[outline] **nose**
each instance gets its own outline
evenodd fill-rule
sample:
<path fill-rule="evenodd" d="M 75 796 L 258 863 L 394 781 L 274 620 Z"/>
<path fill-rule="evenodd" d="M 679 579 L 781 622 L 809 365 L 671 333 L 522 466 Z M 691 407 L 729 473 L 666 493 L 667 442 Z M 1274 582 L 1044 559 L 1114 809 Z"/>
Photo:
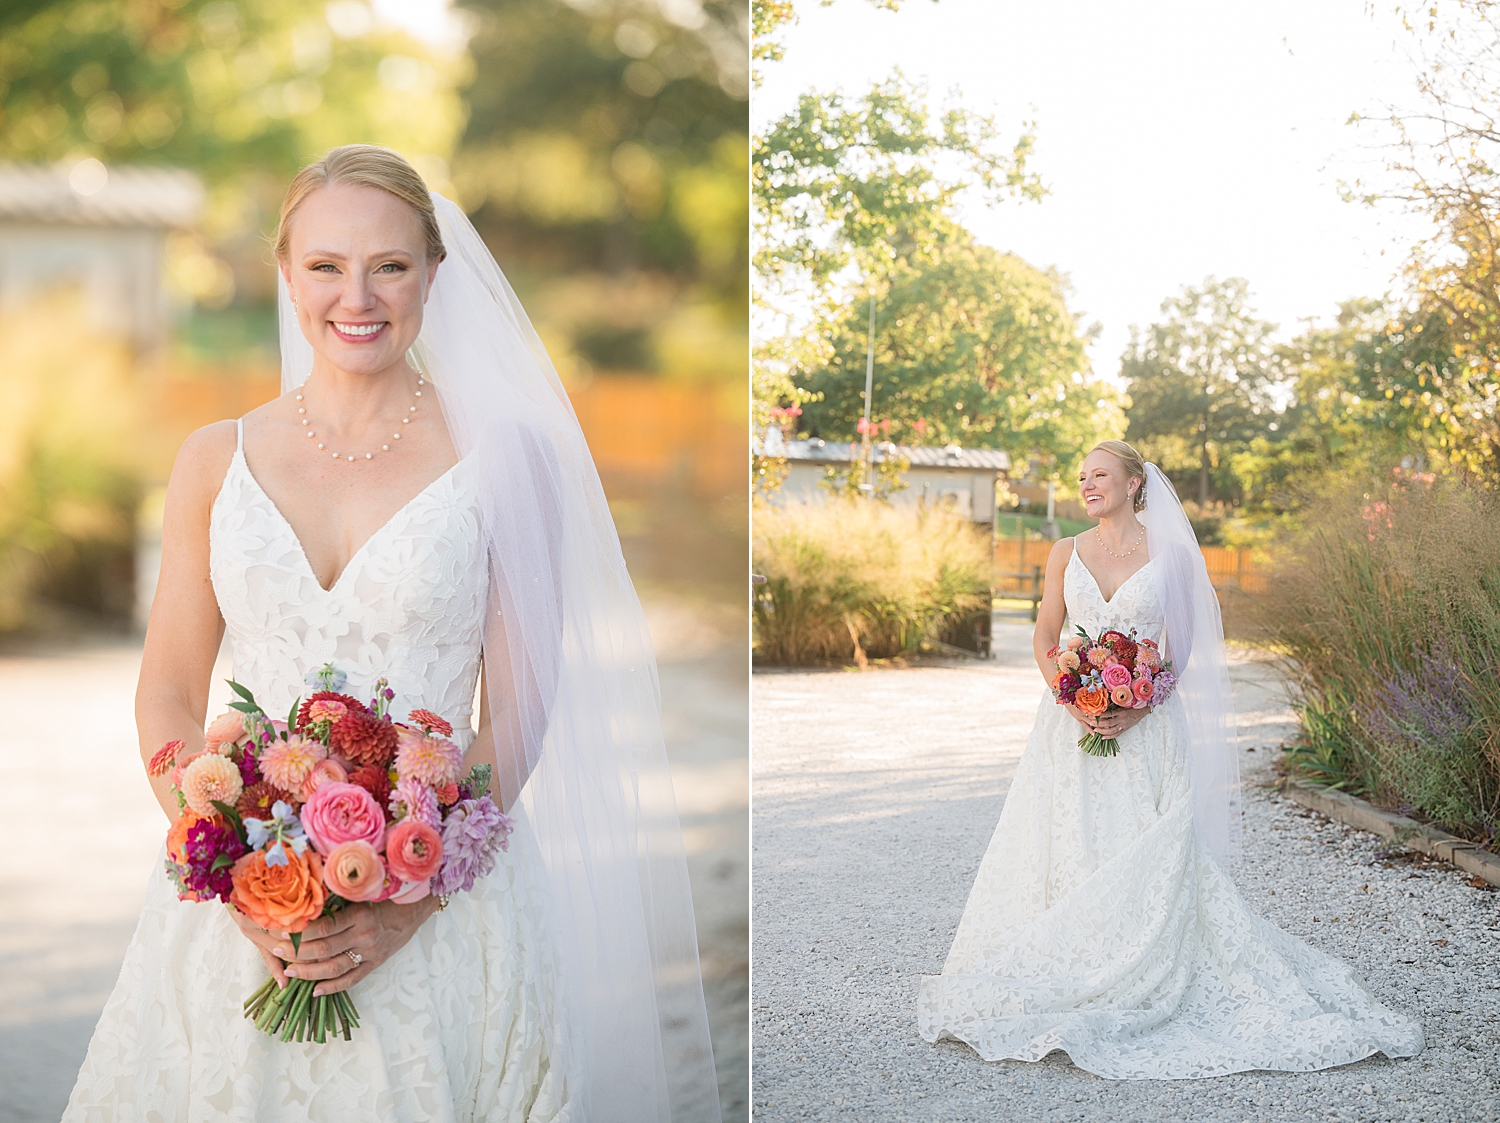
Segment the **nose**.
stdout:
<path fill-rule="evenodd" d="M 353 312 L 364 313 L 373 308 L 376 302 L 371 278 L 360 271 L 356 271 L 347 277 L 341 294 L 340 305 Z"/>

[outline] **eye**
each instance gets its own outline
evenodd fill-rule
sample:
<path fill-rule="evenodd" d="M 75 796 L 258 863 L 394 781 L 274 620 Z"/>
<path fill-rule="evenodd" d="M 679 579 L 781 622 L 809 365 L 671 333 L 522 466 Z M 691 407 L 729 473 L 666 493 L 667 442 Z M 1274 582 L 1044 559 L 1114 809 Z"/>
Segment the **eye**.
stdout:
<path fill-rule="evenodd" d="M 336 266 L 331 263 L 325 262 L 310 267 L 310 271 L 329 272 L 337 272 Z"/>
<path fill-rule="evenodd" d="M 381 265 L 376 272 L 388 273 L 393 272 L 404 272 L 407 268 L 404 264 L 396 262 L 388 262 Z"/>

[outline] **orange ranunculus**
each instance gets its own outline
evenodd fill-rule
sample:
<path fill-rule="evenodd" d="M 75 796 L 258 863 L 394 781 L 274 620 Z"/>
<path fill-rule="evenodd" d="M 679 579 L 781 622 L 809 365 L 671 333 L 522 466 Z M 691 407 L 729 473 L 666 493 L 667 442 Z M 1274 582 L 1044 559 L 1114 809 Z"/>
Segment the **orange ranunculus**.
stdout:
<path fill-rule="evenodd" d="M 299 856 L 286 847 L 287 865 L 270 866 L 266 863 L 264 851 L 255 851 L 240 858 L 231 869 L 232 889 L 230 901 L 252 921 L 263 928 L 291 933 L 300 932 L 322 912 L 326 897 L 322 876 L 322 863 L 318 854 L 309 847 Z"/>
<path fill-rule="evenodd" d="M 1087 688 L 1077 692 L 1074 699 L 1075 705 L 1087 715 L 1096 716 L 1103 714 L 1108 709 L 1109 699 L 1107 691 L 1102 688 Z"/>

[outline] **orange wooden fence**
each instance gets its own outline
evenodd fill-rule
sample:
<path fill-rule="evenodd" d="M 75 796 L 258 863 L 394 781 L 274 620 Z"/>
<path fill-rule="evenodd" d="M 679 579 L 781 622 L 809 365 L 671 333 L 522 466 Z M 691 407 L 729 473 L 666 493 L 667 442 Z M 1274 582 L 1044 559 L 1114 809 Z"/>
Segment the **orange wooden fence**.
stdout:
<path fill-rule="evenodd" d="M 1035 581 L 1038 593 L 1045 584 L 1045 570 L 1053 543 L 1046 540 L 1001 539 L 995 544 L 993 586 L 998 596 L 1013 595 L 1029 599 Z M 1251 593 L 1264 592 L 1267 586 L 1265 558 L 1260 551 L 1209 546 L 1201 547 L 1210 578 L 1216 588 L 1235 588 Z"/>

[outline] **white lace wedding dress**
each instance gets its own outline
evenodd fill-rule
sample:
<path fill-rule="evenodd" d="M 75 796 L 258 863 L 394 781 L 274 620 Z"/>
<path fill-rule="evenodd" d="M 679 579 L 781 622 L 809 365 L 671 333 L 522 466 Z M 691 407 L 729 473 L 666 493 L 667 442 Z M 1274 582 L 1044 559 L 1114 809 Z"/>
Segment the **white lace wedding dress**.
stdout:
<path fill-rule="evenodd" d="M 569 1119 L 564 1042 L 554 1012 L 561 1007 L 546 951 L 543 882 L 524 817 L 520 817 L 494 872 L 428 920 L 400 951 L 350 991 L 362 1021 L 350 1042 L 287 1044 L 259 1032 L 242 1014 L 241 1001 L 267 978 L 266 966 L 220 904 L 179 902 L 160 863 L 152 875 L 142 916 L 70 1099 L 64 1121 L 408 1121 L 544 1121 Z M 228 633 L 236 677 L 271 714 L 284 713 L 309 690 L 302 676 L 329 661 L 349 676 L 346 691 L 364 700 L 382 675 L 396 692 L 393 714 L 424 706 L 453 721 L 456 738 L 468 745 L 487 587 L 487 564 L 466 463 L 461 462 L 413 498 L 359 549 L 330 590 L 322 590 L 289 524 L 258 485 L 238 447 L 211 514 L 211 577 Z"/>
<path fill-rule="evenodd" d="M 1078 1066 L 1103 1077 L 1182 1079 L 1257 1069 L 1308 1071 L 1352 1062 L 1380 1051 L 1393 1058 L 1414 1055 L 1424 1046 L 1420 1024 L 1381 1005 L 1349 967 L 1281 931 L 1249 909 L 1219 862 L 1195 841 L 1185 755 L 1186 729 L 1180 699 L 1172 699 L 1122 735 L 1117 757 L 1093 757 L 1076 747 L 1081 727 L 1047 693 L 940 975 L 923 977 L 918 1000 L 919 1030 L 924 1039 L 958 1038 L 987 1060 L 1037 1060 L 1060 1048 Z M 1110 627 L 1160 637 L 1163 619 L 1147 563 L 1106 602 L 1091 573 L 1074 554 L 1065 572 L 1064 587 L 1070 622 L 1095 635 Z"/>

